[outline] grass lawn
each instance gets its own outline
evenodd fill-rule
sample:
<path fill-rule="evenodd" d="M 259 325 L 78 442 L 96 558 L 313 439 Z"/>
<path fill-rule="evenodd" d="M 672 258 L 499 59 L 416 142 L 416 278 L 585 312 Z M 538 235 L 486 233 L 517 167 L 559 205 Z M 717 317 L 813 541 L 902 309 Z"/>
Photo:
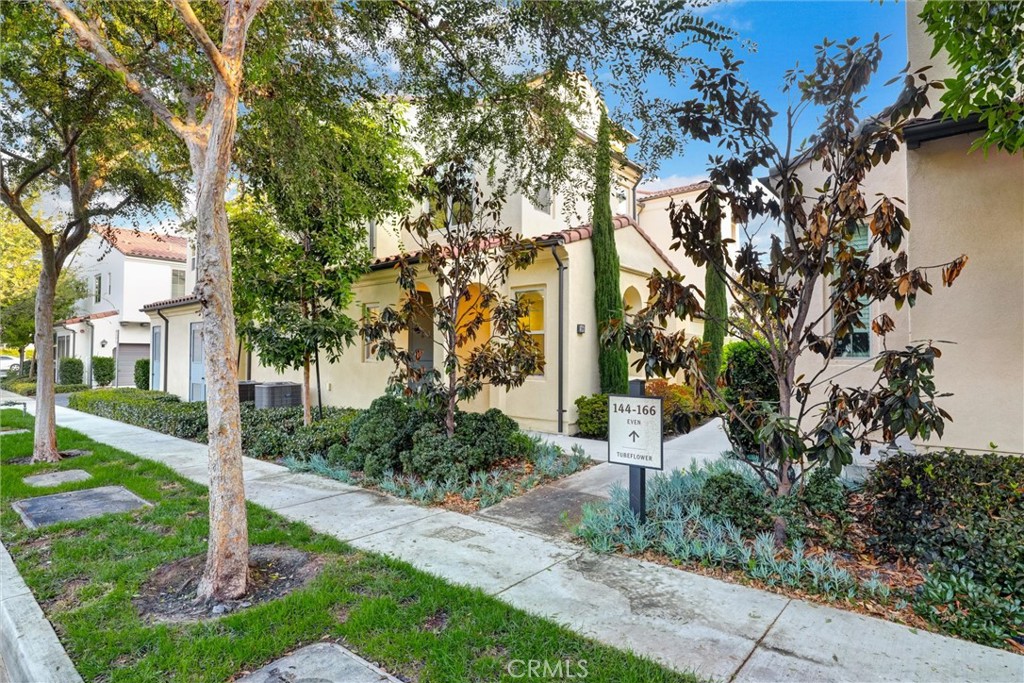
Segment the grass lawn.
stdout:
<path fill-rule="evenodd" d="M 323 640 L 337 640 L 404 679 L 423 681 L 484 681 L 513 680 L 505 668 L 511 660 L 587 661 L 588 681 L 696 681 L 693 676 L 668 671 L 650 661 L 588 640 L 541 618 L 532 617 L 476 590 L 453 586 L 398 561 L 363 552 L 252 504 L 248 505 L 251 544 L 281 544 L 324 555 L 329 559 L 322 573 L 308 585 L 278 601 L 255 606 L 206 623 L 175 625 L 148 625 L 139 618 L 131 601 L 152 570 L 170 561 L 205 552 L 207 490 L 174 474 L 170 469 L 98 443 L 74 431 L 58 428 L 60 448 L 93 450 L 93 455 L 73 458 L 56 465 L 3 465 L 0 483 L 2 539 L 85 680 L 100 681 L 223 681 L 258 667 L 305 644 Z M 10 506 L 15 499 L 118 483 L 154 504 L 141 511 L 28 530 Z M 90 480 L 44 489 L 28 487 L 21 477 L 59 469 L 84 469 L 93 476 Z M 1 436 L 2 461 L 31 454 L 32 433 Z M 2 410 L 0 422 L 6 428 L 31 428 L 33 419 L 17 410 Z"/>

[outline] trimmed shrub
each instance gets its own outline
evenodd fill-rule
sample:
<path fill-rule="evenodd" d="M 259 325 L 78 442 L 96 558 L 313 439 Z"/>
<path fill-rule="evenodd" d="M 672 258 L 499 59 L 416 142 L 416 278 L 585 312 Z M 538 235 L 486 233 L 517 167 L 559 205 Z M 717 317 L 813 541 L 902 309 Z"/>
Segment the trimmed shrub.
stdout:
<path fill-rule="evenodd" d="M 4 385 L 4 388 L 8 390 L 23 396 L 35 396 L 36 392 L 36 381 L 22 378 L 19 378 Z"/>
<path fill-rule="evenodd" d="M 150 359 L 139 359 L 135 362 L 134 369 L 134 383 L 136 388 L 146 390 L 150 388 Z"/>
<path fill-rule="evenodd" d="M 404 451 L 400 454 L 400 460 L 404 473 L 417 475 L 425 480 L 429 479 L 437 482 L 452 481 L 464 484 L 469 478 L 469 472 L 482 469 L 475 464 L 481 452 L 462 443 L 456 439 L 449 439 L 442 429 L 436 424 L 428 423 L 420 426 L 413 436 L 411 449 Z"/>
<path fill-rule="evenodd" d="M 90 388 L 84 384 L 59 384 L 55 386 L 55 393 L 61 394 L 64 393 L 74 393 L 84 391 Z"/>
<path fill-rule="evenodd" d="M 608 396 L 604 394 L 595 394 L 591 396 L 582 396 L 576 399 L 575 404 L 578 411 L 578 418 L 577 425 L 581 436 L 592 438 L 606 439 L 608 434 Z"/>
<path fill-rule="evenodd" d="M 760 424 L 759 404 L 765 402 L 777 403 L 779 399 L 778 388 L 766 345 L 760 342 L 741 341 L 728 344 L 724 350 L 724 375 L 726 387 L 723 393 L 726 401 L 735 406 L 743 406 L 744 422 L 755 427 Z M 733 443 L 742 451 L 742 456 L 758 455 L 760 448 L 754 436 L 738 418 L 726 419 L 726 425 Z"/>
<path fill-rule="evenodd" d="M 464 413 L 458 416 L 455 433 L 455 438 L 464 445 L 475 450 L 481 451 L 481 455 L 473 459 L 485 462 L 475 467 L 471 466 L 471 470 L 489 467 L 494 463 L 505 458 L 524 454 L 520 450 L 518 441 L 514 438 L 519 432 L 518 424 L 495 407 L 483 413 Z"/>
<path fill-rule="evenodd" d="M 765 529 L 769 526 L 767 511 L 769 500 L 762 486 L 758 486 L 748 478 L 735 471 L 722 471 L 711 474 L 705 481 L 697 500 L 704 512 L 723 520 L 728 520 L 741 529 L 749 533 Z"/>
<path fill-rule="evenodd" d="M 388 394 L 374 400 L 369 408 L 352 422 L 349 432 L 349 447 L 353 452 L 351 461 L 362 460 L 364 474 L 371 479 L 379 478 L 387 471 L 396 471 L 399 466 L 399 454 L 412 448 L 412 435 L 415 428 L 412 409 L 407 401 L 399 397 Z"/>
<path fill-rule="evenodd" d="M 84 381 L 84 364 L 82 360 L 78 358 L 69 357 L 60 359 L 59 364 L 59 380 L 61 385 L 81 385 Z"/>
<path fill-rule="evenodd" d="M 92 373 L 94 382 L 102 387 L 106 387 L 113 382 L 115 374 L 115 365 L 113 357 L 92 356 Z"/>

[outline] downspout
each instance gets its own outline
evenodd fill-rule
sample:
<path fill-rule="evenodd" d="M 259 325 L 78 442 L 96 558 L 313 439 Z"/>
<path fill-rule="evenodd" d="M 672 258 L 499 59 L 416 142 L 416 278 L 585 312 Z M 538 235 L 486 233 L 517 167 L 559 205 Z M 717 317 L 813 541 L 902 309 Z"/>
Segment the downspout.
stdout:
<path fill-rule="evenodd" d="M 564 325 L 564 275 L 566 267 L 557 252 L 558 244 L 551 246 L 551 252 L 558 268 L 558 344 L 557 361 L 558 365 L 557 376 L 557 432 L 561 435 L 564 431 L 564 339 L 565 334 Z"/>
<path fill-rule="evenodd" d="M 638 222 L 638 216 L 637 189 L 643 178 L 642 172 L 638 177 L 632 188 L 631 200 L 632 208 L 632 217 L 635 222 Z"/>
<path fill-rule="evenodd" d="M 161 390 L 168 393 L 167 381 L 168 379 L 168 361 L 169 339 L 169 320 L 166 318 L 161 309 L 156 310 L 158 315 L 164 322 L 164 334 L 162 335 L 163 353 L 163 378 Z"/>
<path fill-rule="evenodd" d="M 88 385 L 91 389 L 93 386 L 93 367 L 92 367 L 94 351 L 94 341 L 95 329 L 90 319 L 87 317 L 82 321 L 90 328 L 89 360 Z"/>

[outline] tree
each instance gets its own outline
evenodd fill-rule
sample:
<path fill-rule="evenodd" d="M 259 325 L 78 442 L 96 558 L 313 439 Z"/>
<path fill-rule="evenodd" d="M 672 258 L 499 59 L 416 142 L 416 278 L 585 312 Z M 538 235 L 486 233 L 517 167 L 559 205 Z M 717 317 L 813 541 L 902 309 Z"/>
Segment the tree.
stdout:
<path fill-rule="evenodd" d="M 594 300 L 599 334 L 607 330 L 609 326 L 622 320 L 624 316 L 624 307 L 620 287 L 620 264 L 616 246 L 611 207 L 611 166 L 610 125 L 606 112 L 602 110 L 598 128 L 594 174 L 594 187 L 592 199 L 592 236 L 591 243 L 594 261 Z M 599 340 L 598 360 L 601 392 L 609 394 L 628 394 L 628 357 L 626 351 L 619 345 L 602 344 Z"/>
<path fill-rule="evenodd" d="M 648 95 L 644 85 L 651 74 L 697 73 L 703 63 L 696 51 L 724 46 L 734 34 L 686 7 L 641 0 L 628 14 L 609 0 L 568 3 L 533 2 L 495 5 L 469 0 L 430 4 L 409 0 L 366 3 L 268 3 L 264 0 L 226 0 L 194 6 L 187 0 L 169 0 L 170 9 L 158 3 L 91 0 L 45 0 L 60 19 L 73 30 L 81 45 L 187 147 L 196 193 L 198 294 L 203 307 L 211 479 L 209 551 L 199 591 L 200 598 L 233 598 L 245 592 L 248 551 L 241 460 L 229 236 L 225 199 L 240 103 L 299 94 L 326 100 L 341 88 L 351 101 L 374 100 L 400 93 L 416 103 L 418 126 L 430 158 L 452 158 L 438 150 L 460 150 L 472 157 L 505 160 L 504 173 L 521 186 L 568 178 L 566 161 L 581 149 L 573 121 L 584 105 L 577 77 L 612 63 L 608 88 L 617 91 L 636 119 L 656 122 L 670 101 Z M 644 148 L 661 152 L 675 141 L 652 126 Z"/>
<path fill-rule="evenodd" d="M 510 271 L 527 268 L 537 257 L 534 243 L 514 236 L 510 228 L 500 228 L 501 196 L 482 197 L 471 167 L 460 159 L 442 166 L 428 166 L 413 185 L 413 197 L 427 201 L 431 208 L 420 215 L 404 219 L 403 227 L 414 241 L 418 250 L 402 255 L 398 263 L 398 282 L 405 295 L 399 307 L 388 307 L 364 323 L 362 333 L 374 354 L 397 365 L 391 381 L 409 393 L 415 387 L 427 395 L 439 397 L 444 407 L 444 426 L 449 437 L 454 435 L 457 403 L 474 398 L 486 384 L 508 388 L 519 386 L 531 375 L 543 370 L 543 350 L 535 343 L 528 327 L 529 301 L 502 293 Z M 441 370 L 421 364 L 423 350 L 401 345 L 399 337 L 406 332 L 421 336 L 440 350 Z M 425 298 L 418 282 L 425 275 L 434 282 L 436 297 Z M 441 335 L 434 339 L 434 327 Z"/>
<path fill-rule="evenodd" d="M 258 353 L 262 362 L 279 370 L 290 368 L 303 371 L 304 423 L 311 424 L 310 362 L 322 352 L 333 363 L 352 342 L 357 325 L 345 312 L 352 300 L 352 285 L 365 271 L 369 260 L 365 225 L 405 207 L 404 194 L 409 181 L 404 170 L 409 157 L 402 144 L 396 119 L 385 106 L 353 108 L 340 102 L 326 102 L 328 111 L 292 108 L 292 115 L 286 118 L 271 110 L 282 105 L 277 100 L 257 105 L 257 110 L 246 119 L 239 160 L 245 183 L 258 200 L 237 202 L 228 208 L 233 250 L 234 303 L 240 337 Z"/>
<path fill-rule="evenodd" d="M 0 213 L 0 241 L 3 245 L 3 250 L 0 254 L 0 306 L 5 306 L 13 299 L 27 292 L 34 290 L 39 274 L 38 242 L 31 232 L 25 230 L 24 225 L 5 207 Z"/>
<path fill-rule="evenodd" d="M 28 290 L 8 299 L 0 308 L 0 343 L 18 349 L 20 362 L 25 363 L 25 348 L 35 339 L 36 291 Z M 56 319 L 66 319 L 73 314 L 75 303 L 87 294 L 86 281 L 65 270 L 57 281 L 53 303 L 53 314 Z M 37 356 L 46 355 L 46 351 L 53 345 L 49 341 L 45 347 L 36 347 L 38 352 Z M 21 229 L 22 234 L 28 232 Z"/>
<path fill-rule="evenodd" d="M 729 310 L 727 286 L 723 274 L 725 267 L 724 253 L 718 250 L 709 253 L 709 259 L 714 261 L 705 267 L 703 318 L 703 342 L 705 355 L 702 362 L 702 371 L 706 382 L 710 385 L 716 384 L 722 366 L 724 341 L 727 334 Z M 711 239 L 718 239 L 720 235 L 724 216 L 720 204 L 713 203 L 708 198 L 699 204 L 703 214 L 702 219 L 709 230 L 719 230 Z M 714 190 L 707 190 L 714 196 Z"/>
<path fill-rule="evenodd" d="M 173 178 L 162 174 L 164 149 L 160 132 L 127 101 L 118 83 L 103 69 L 99 68 L 62 33 L 55 34 L 43 7 L 32 3 L 9 3 L 0 17 L 0 63 L 5 85 L 0 100 L 6 136 L 0 154 L 0 200 L 38 241 L 39 265 L 33 329 L 38 353 L 34 461 L 58 461 L 54 412 L 55 371 L 53 353 L 43 352 L 52 346 L 55 297 L 60 276 L 69 258 L 94 228 L 93 219 L 132 216 L 160 205 L 177 203 L 181 193 Z M 67 210 L 53 221 L 43 222 L 31 212 L 29 198 L 48 192 L 57 196 Z"/>
<path fill-rule="evenodd" d="M 956 76 L 943 82 L 947 91 L 941 97 L 945 114 L 959 120 L 975 113 L 988 130 L 975 144 L 986 149 L 993 146 L 1012 154 L 1024 149 L 1024 56 L 1021 52 L 1021 44 L 1024 37 L 1024 4 L 1019 2 L 997 1 L 964 2 L 930 0 L 919 15 L 928 34 L 934 38 L 933 57 L 945 48 Z"/>
<path fill-rule="evenodd" d="M 811 72 L 791 71 L 785 89 L 798 91 L 800 100 L 786 109 L 788 140 L 781 149 L 771 139 L 772 110 L 736 78 L 734 64 L 708 73 L 695 84 L 699 96 L 678 114 L 682 128 L 698 138 L 717 136 L 729 156 L 720 157 L 711 172 L 712 191 L 705 193 L 699 212 L 686 205 L 670 209 L 670 223 L 679 247 L 697 263 L 719 270 L 739 306 L 745 307 L 746 323 L 732 328 L 737 337 L 763 340 L 778 388 L 778 403 L 743 400 L 741 391 L 730 400 L 700 372 L 701 344 L 682 333 L 666 333 L 664 326 L 670 316 L 693 317 L 703 314 L 698 290 L 675 276 L 654 275 L 650 280 L 651 304 L 610 336 L 645 355 L 640 362 L 654 374 L 665 375 L 682 370 L 727 407 L 732 444 L 775 496 L 786 497 L 814 463 L 837 472 L 851 461 L 855 445 L 866 451 L 876 433 L 888 442 L 902 433 L 918 439 L 941 433 L 947 414 L 935 403 L 934 364 L 941 352 L 930 343 L 881 352 L 873 360 L 877 381 L 869 387 L 843 387 L 841 375 L 828 379 L 825 370 L 856 329 L 864 329 L 863 312 L 872 304 L 914 305 L 917 295 L 933 291 L 926 272 L 942 268 L 942 284 L 951 285 L 966 262 L 965 255 L 936 266 L 910 267 L 902 244 L 911 223 L 895 198 L 881 196 L 870 206 L 861 186 L 868 171 L 887 162 L 900 146 L 903 124 L 925 106 L 930 85 L 920 72 L 905 75 L 905 87 L 897 102 L 879 116 L 861 122 L 856 115 L 859 97 L 882 57 L 879 37 L 858 48 L 855 39 L 838 45 L 826 41 L 818 48 L 816 67 Z M 733 261 L 713 215 L 724 200 L 743 225 L 767 216 L 781 221 L 783 237 L 774 236 L 768 254 L 759 254 L 747 237 Z M 810 106 L 823 107 L 821 121 L 804 154 L 790 156 L 794 121 Z M 796 168 L 807 159 L 820 164 L 828 176 L 807 193 Z M 756 167 L 773 167 L 771 199 L 753 182 Z M 876 334 L 883 335 L 895 327 L 884 312 L 869 324 Z M 749 453 L 741 449 L 744 434 L 760 444 L 760 453 Z M 777 540 L 785 539 L 785 521 L 780 515 L 775 521 Z M 800 361 L 817 368 L 810 376 L 796 373 Z M 824 309 L 815 311 L 814 302 L 825 291 Z"/>

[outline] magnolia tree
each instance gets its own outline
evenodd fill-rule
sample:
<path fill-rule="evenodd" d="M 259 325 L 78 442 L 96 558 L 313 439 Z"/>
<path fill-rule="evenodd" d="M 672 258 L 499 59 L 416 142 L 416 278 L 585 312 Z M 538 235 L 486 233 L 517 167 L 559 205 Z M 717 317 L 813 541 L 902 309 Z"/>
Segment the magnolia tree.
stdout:
<path fill-rule="evenodd" d="M 405 220 L 402 227 L 410 235 L 418 250 L 401 256 L 396 266 L 403 299 L 397 307 L 388 307 L 366 321 L 361 332 L 371 349 L 380 359 L 391 359 L 397 367 L 391 381 L 409 391 L 414 387 L 440 399 L 444 407 L 444 425 L 449 437 L 454 434 L 457 403 L 474 398 L 486 384 L 508 388 L 520 386 L 529 376 L 543 370 L 543 355 L 523 321 L 529 315 L 528 301 L 502 293 L 510 272 L 528 267 L 536 259 L 536 245 L 499 226 L 503 200 L 498 196 L 482 197 L 471 167 L 460 162 L 427 168 L 413 185 L 413 196 L 428 203 L 430 210 Z M 410 333 L 428 341 L 440 351 L 440 368 L 425 366 L 423 349 L 403 343 Z M 423 296 L 421 282 L 433 285 L 432 296 Z"/>
<path fill-rule="evenodd" d="M 637 364 L 660 376 L 682 371 L 726 406 L 730 440 L 776 496 L 787 496 L 814 462 L 838 472 L 858 446 L 864 452 L 878 435 L 887 442 L 902 434 L 926 439 L 934 432 L 941 435 L 947 414 L 935 404 L 934 363 L 941 353 L 930 342 L 897 349 L 882 349 L 871 361 L 877 376 L 870 386 L 847 387 L 828 367 L 855 330 L 865 327 L 861 312 L 878 303 L 913 306 L 919 294 L 932 292 L 928 271 L 940 268 L 944 285 L 952 285 L 967 259 L 963 255 L 945 264 L 911 267 L 904 247 L 910 222 L 896 197 L 865 195 L 864 177 L 899 150 L 904 122 L 924 106 L 929 85 L 923 73 L 908 74 L 899 100 L 879 115 L 861 121 L 856 114 L 861 95 L 881 57 L 878 37 L 860 48 L 855 42 L 819 45 L 815 70 L 789 72 L 785 87 L 800 97 L 786 112 L 787 142 L 777 147 L 769 133 L 774 115 L 764 101 L 738 81 L 730 64 L 707 73 L 695 86 L 699 96 L 677 113 L 683 130 L 699 138 L 719 137 L 728 154 L 714 161 L 710 186 L 698 200 L 698 207 L 674 206 L 669 210 L 675 245 L 698 264 L 718 269 L 743 314 L 743 324 L 729 324 L 732 335 L 763 344 L 778 388 L 778 401 L 760 401 L 707 382 L 700 370 L 702 347 L 698 340 L 664 330 L 668 318 L 703 316 L 700 292 L 677 276 L 655 274 L 649 281 L 651 303 L 609 337 L 644 356 Z M 719 207 L 726 204 L 745 227 L 769 218 L 780 223 L 782 234 L 773 236 L 767 254 L 758 252 L 748 234 L 732 259 L 729 240 L 721 238 Z M 821 122 L 801 155 L 791 154 L 792 129 L 799 115 L 814 105 L 822 108 Z M 805 187 L 798 168 L 812 160 L 826 173 L 816 187 Z M 770 198 L 755 184 L 754 170 L 766 166 L 772 168 Z M 881 337 L 895 328 L 889 314 L 881 313 L 869 325 Z M 785 521 L 775 519 L 777 539 L 785 538 Z M 752 454 L 743 446 L 752 442 L 759 446 Z M 813 371 L 798 375 L 798 364 Z"/>

